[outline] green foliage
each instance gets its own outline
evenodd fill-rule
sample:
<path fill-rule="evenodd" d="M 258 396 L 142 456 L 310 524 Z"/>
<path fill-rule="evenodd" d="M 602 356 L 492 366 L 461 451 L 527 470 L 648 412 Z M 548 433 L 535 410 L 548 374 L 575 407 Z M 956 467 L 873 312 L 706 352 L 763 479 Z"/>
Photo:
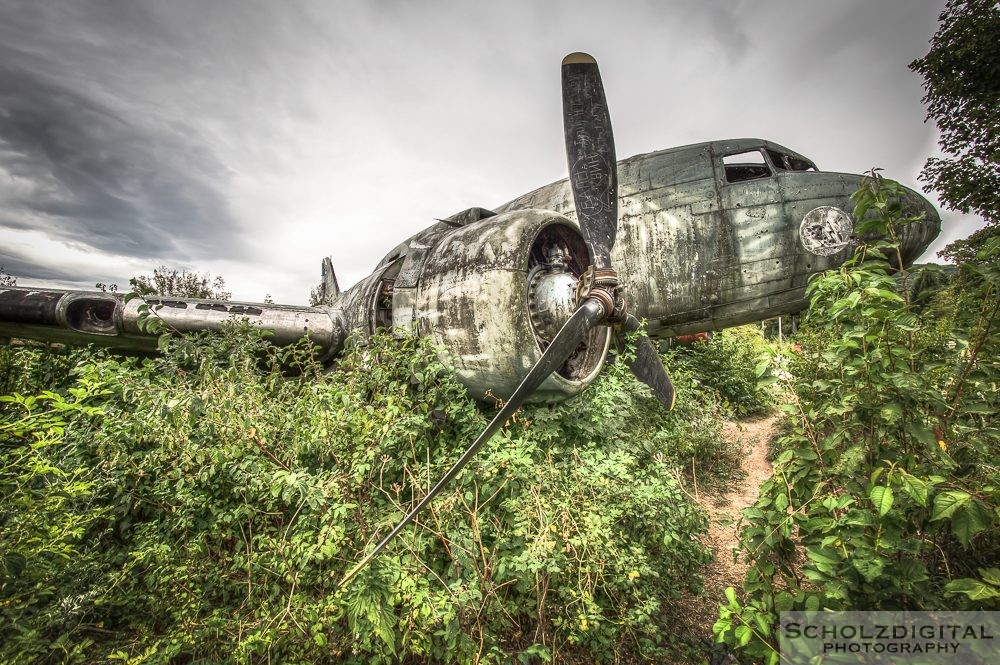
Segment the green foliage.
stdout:
<path fill-rule="evenodd" d="M 906 279 L 908 292 L 907 298 L 914 312 L 920 312 L 931 304 L 939 293 L 948 286 L 955 271 L 954 266 L 931 264 L 914 265 L 905 272 L 897 273 L 897 277 Z"/>
<path fill-rule="evenodd" d="M 95 351 L 83 354 L 67 392 L 5 398 L 0 430 L 0 553 L 0 662 L 47 662 L 393 662 L 405 658 L 447 662 L 556 660 L 569 652 L 586 661 L 669 659 L 674 637 L 664 622 L 663 602 L 699 588 L 698 568 L 709 555 L 696 539 L 707 520 L 681 489 L 676 467 L 717 465 L 722 445 L 710 399 L 683 370 L 677 374 L 682 396 L 675 416 L 666 415 L 619 362 L 582 396 L 565 404 L 527 407 L 486 447 L 430 509 L 347 588 L 337 588 L 341 577 L 439 477 L 487 421 L 491 411 L 471 401 L 427 342 L 381 335 L 353 345 L 334 373 L 322 373 L 305 345 L 275 350 L 255 330 L 239 326 L 220 336 L 167 337 L 162 358 L 120 360 Z"/>
<path fill-rule="evenodd" d="M 41 616 L 43 621 L 70 622 L 82 599 L 71 596 L 60 596 L 59 580 L 80 573 L 77 564 L 87 546 L 83 536 L 106 515 L 107 507 L 92 505 L 95 487 L 87 468 L 76 465 L 58 464 L 52 450 L 59 447 L 72 421 L 85 422 L 101 414 L 100 408 L 88 405 L 99 392 L 93 382 L 81 382 L 66 398 L 51 391 L 28 397 L 18 395 L 0 397 L 0 402 L 12 407 L 13 415 L 0 422 L 0 491 L 4 499 L 0 506 L 0 600 L 3 633 L 20 632 L 28 644 L 39 637 L 37 624 L 17 620 L 26 616 Z M 64 657 L 79 655 L 85 643 L 74 643 L 65 635 L 59 635 L 43 650 L 48 655 Z M 18 654 L 25 662 L 38 661 L 42 652 L 30 648 Z M 57 514 L 59 519 L 46 519 Z"/>
<path fill-rule="evenodd" d="M 933 303 L 918 317 L 914 314 L 905 277 L 892 277 L 889 258 L 898 259 L 897 237 L 901 228 L 915 220 L 902 215 L 900 186 L 873 173 L 855 196 L 859 236 L 875 238 L 839 269 L 822 275 L 810 282 L 811 309 L 799 341 L 804 349 L 790 365 L 786 385 L 793 398 L 781 408 L 788 415 L 787 434 L 779 440 L 773 477 L 763 484 L 756 505 L 744 511 L 741 549 L 752 564 L 743 586 L 743 602 L 731 593 L 715 627 L 717 638 L 769 663 L 777 660 L 772 630 L 779 611 L 797 609 L 892 609 L 985 608 L 997 606 L 996 553 L 1000 547 L 1000 479 L 996 465 L 1000 434 L 992 419 L 1000 404 L 996 386 L 1000 381 L 997 289 L 1000 285 L 1000 242 L 985 242 L 958 271 L 964 277 L 961 294 L 945 289 L 932 299 L 951 302 L 950 308 Z"/>
<path fill-rule="evenodd" d="M 25 394 L 32 394 L 64 388 L 68 380 L 69 370 L 76 361 L 71 357 L 72 352 L 59 345 L 51 345 L 31 342 L 19 343 L 17 347 L 9 346 L 10 340 L 0 340 L 0 395 L 8 395 L 18 392 Z M 0 287 L 16 287 L 16 278 L 6 273 L 0 264 Z M 5 413 L 4 406 L 0 405 L 0 414 Z"/>
<path fill-rule="evenodd" d="M 940 17 L 940 27 L 931 42 L 931 49 L 924 57 L 911 63 L 910 68 L 923 76 L 928 119 L 934 119 L 940 132 L 939 146 L 949 158 L 929 158 L 921 175 L 928 188 L 936 190 L 948 207 L 967 213 L 974 212 L 993 224 L 1000 221 L 1000 90 L 1000 8 L 994 0 L 949 0 Z"/>
<path fill-rule="evenodd" d="M 0 394 L 11 394 L 18 392 L 25 394 L 36 394 L 43 391 L 61 391 L 73 380 L 69 372 L 78 360 L 79 352 L 56 344 L 47 344 L 27 341 L 19 342 L 14 346 L 0 344 Z M 4 412 L 0 406 L 0 413 Z"/>
<path fill-rule="evenodd" d="M 139 275 L 129 280 L 132 291 L 140 296 L 161 296 L 185 298 L 195 298 L 227 300 L 231 297 L 231 293 L 225 289 L 225 281 L 220 275 L 213 278 L 210 274 L 190 272 L 186 270 L 172 269 L 165 266 L 160 266 L 154 269 L 152 276 Z"/>
<path fill-rule="evenodd" d="M 761 379 L 771 351 L 757 326 L 743 326 L 716 332 L 710 340 L 696 342 L 688 346 L 676 346 L 670 350 L 668 364 L 670 368 L 682 367 L 696 378 L 699 383 L 716 393 L 725 409 L 736 416 L 747 416 L 763 414 L 770 410 L 774 403 L 774 394 Z"/>

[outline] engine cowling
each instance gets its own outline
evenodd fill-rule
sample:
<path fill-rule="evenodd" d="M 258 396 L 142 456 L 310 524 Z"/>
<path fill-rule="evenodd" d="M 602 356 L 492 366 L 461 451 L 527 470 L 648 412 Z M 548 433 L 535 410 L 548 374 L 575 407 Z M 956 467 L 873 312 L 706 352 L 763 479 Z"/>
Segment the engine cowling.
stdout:
<path fill-rule="evenodd" d="M 362 301 L 374 304 L 373 322 L 413 328 L 447 350 L 460 380 L 478 399 L 504 399 L 511 394 L 539 357 L 560 326 L 574 312 L 576 281 L 589 264 L 588 251 L 578 228 L 563 216 L 545 210 L 523 210 L 466 221 L 444 222 L 411 239 L 386 258 Z M 532 399 L 539 401 L 562 399 L 579 393 L 597 377 L 608 352 L 611 331 L 605 327 L 594 328 L 575 354 L 543 383 Z"/>

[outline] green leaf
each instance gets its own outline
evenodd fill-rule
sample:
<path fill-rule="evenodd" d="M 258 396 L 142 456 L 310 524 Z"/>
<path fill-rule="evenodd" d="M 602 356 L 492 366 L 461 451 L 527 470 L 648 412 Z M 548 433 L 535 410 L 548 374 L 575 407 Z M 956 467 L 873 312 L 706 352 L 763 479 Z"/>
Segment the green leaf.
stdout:
<path fill-rule="evenodd" d="M 905 430 L 918 441 L 925 445 L 936 445 L 937 440 L 932 430 L 922 423 L 915 421 L 906 422 Z"/>
<path fill-rule="evenodd" d="M 881 517 L 886 515 L 892 507 L 894 500 L 893 492 L 890 488 L 883 486 L 876 486 L 871 489 L 869 496 Z"/>
<path fill-rule="evenodd" d="M 953 533 L 965 547 L 968 547 L 973 537 L 990 526 L 992 522 L 992 514 L 982 502 L 974 498 L 964 504 L 963 508 L 955 513 L 951 524 Z"/>
<path fill-rule="evenodd" d="M 979 569 L 979 572 L 985 582 L 992 585 L 1000 587 L 1000 569 L 996 568 L 989 568 L 985 569 Z"/>
<path fill-rule="evenodd" d="M 831 565 L 839 565 L 843 559 L 833 550 L 829 548 L 816 548 L 812 547 L 807 549 L 807 554 L 808 558 L 817 563 Z"/>
<path fill-rule="evenodd" d="M 946 491 L 937 495 L 934 500 L 934 504 L 930 521 L 932 522 L 941 520 L 952 516 L 955 512 L 969 501 L 971 497 L 968 493 L 960 491 Z"/>
<path fill-rule="evenodd" d="M 901 418 L 903 414 L 903 409 L 901 405 L 895 402 L 891 402 L 883 405 L 881 411 L 882 418 L 890 422 L 895 422 Z"/>
<path fill-rule="evenodd" d="M 884 566 L 885 560 L 881 558 L 868 556 L 859 556 L 851 558 L 851 564 L 864 578 L 867 582 L 871 582 L 881 576 Z"/>
<path fill-rule="evenodd" d="M 890 573 L 899 579 L 901 584 L 906 584 L 911 585 L 926 581 L 929 577 L 926 566 L 921 562 L 911 559 L 903 558 L 890 567 Z"/>
<path fill-rule="evenodd" d="M 930 487 L 928 483 L 904 471 L 900 471 L 900 476 L 903 489 L 905 493 L 921 506 L 926 506 Z"/>
<path fill-rule="evenodd" d="M 8 552 L 4 555 L 5 565 L 11 578 L 15 579 L 21 576 L 27 564 L 27 559 L 21 554 L 17 552 Z"/>
<path fill-rule="evenodd" d="M 759 633 L 765 637 L 771 635 L 771 628 L 765 615 L 760 613 L 752 615 L 757 626 Z"/>
<path fill-rule="evenodd" d="M 952 595 L 963 594 L 972 600 L 979 601 L 987 600 L 995 598 L 1000 598 L 1000 590 L 972 578 L 962 578 L 951 581 L 945 585 L 945 592 Z"/>
<path fill-rule="evenodd" d="M 786 591 L 781 591 L 774 597 L 774 610 L 778 612 L 786 611 L 790 611 L 793 606 L 794 600 L 793 596 Z"/>

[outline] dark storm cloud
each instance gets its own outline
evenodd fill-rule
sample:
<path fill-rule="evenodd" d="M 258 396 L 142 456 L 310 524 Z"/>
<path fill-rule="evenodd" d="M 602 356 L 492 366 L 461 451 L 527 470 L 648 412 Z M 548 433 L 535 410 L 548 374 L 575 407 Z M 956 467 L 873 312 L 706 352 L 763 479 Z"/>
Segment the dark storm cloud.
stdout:
<path fill-rule="evenodd" d="M 55 9 L 51 14 L 16 14 L 19 25 L 6 24 L 0 56 L 0 227 L 40 230 L 52 238 L 79 243 L 107 253 L 161 259 L 218 256 L 220 243 L 233 248 L 236 228 L 223 189 L 229 174 L 192 127 L 120 97 L 101 82 L 114 77 L 114 67 L 126 67 L 128 62 L 109 57 L 100 32 L 73 26 L 64 14 Z M 63 33 L 62 43 L 52 33 Z"/>
<path fill-rule="evenodd" d="M 4 227 L 41 229 L 55 237 L 82 242 L 104 251 L 142 256 L 172 256 L 179 253 L 178 239 L 184 239 L 185 251 L 211 253 L 211 245 L 233 229 L 225 201 L 211 184 L 225 178 L 225 170 L 198 146 L 186 143 L 178 128 L 155 131 L 135 126 L 112 109 L 78 91 L 7 65 L 0 66 L 0 161 L 11 181 L 0 190 L 8 189 L 0 219 Z"/>
<path fill-rule="evenodd" d="M 72 276 L 57 266 L 38 266 L 33 257 L 27 256 L 20 252 L 13 251 L 6 247 L 0 246 L 0 268 L 4 274 L 13 276 L 17 278 L 28 277 L 26 278 L 60 280 Z M 73 279 L 78 276 L 72 275 Z"/>

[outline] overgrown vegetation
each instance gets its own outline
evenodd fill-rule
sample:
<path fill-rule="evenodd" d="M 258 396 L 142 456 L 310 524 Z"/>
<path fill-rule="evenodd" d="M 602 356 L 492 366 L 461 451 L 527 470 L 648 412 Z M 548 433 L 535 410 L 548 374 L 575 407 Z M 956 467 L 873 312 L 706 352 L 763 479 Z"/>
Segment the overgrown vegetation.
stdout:
<path fill-rule="evenodd" d="M 403 658 L 441 662 L 534 662 L 567 657 L 593 661 L 678 658 L 680 646 L 668 623 L 670 599 L 699 589 L 698 569 L 710 555 L 697 540 L 707 520 L 682 489 L 679 468 L 726 474 L 739 454 L 724 450 L 715 398 L 683 367 L 676 374 L 681 398 L 673 415 L 665 415 L 621 363 L 613 364 L 583 396 L 562 405 L 527 407 L 469 466 L 446 495 L 347 589 L 337 588 L 341 576 L 430 486 L 485 423 L 491 411 L 471 401 L 427 342 L 378 336 L 354 346 L 335 373 L 324 375 L 303 347 L 276 351 L 253 329 L 236 328 L 221 336 L 170 339 L 161 358 L 123 360 L 95 351 L 74 352 L 72 370 L 60 365 L 62 383 L 30 378 L 53 359 L 42 351 L 12 350 L 0 360 L 21 392 L 0 401 L 0 661 L 7 662 L 321 662 L 391 662 Z M 296 365 L 299 375 L 289 379 L 279 368 Z"/>
<path fill-rule="evenodd" d="M 0 344 L 0 395 L 8 395 L 18 392 L 28 395 L 34 395 L 46 391 L 64 389 L 72 379 L 70 373 L 80 358 L 80 354 L 60 345 L 18 340 L 15 346 Z"/>
<path fill-rule="evenodd" d="M 898 232 L 914 220 L 903 215 L 900 185 L 871 173 L 855 197 L 858 236 L 883 238 L 862 246 L 841 269 L 824 274 L 810 283 L 811 308 L 799 340 L 804 350 L 785 371 L 787 434 L 778 440 L 773 478 L 763 483 L 757 504 L 745 511 L 740 549 L 752 564 L 743 586 L 742 601 L 731 588 L 715 629 L 717 637 L 756 660 L 778 662 L 774 629 L 778 611 L 797 609 L 996 609 L 1000 600 L 1000 569 L 996 568 L 1000 542 L 1000 476 L 996 465 L 1000 436 L 992 417 L 1000 407 L 1000 323 L 997 319 L 1000 306 L 1000 235 L 992 231 L 977 235 L 957 248 L 964 258 L 953 281 L 934 296 L 918 317 L 909 299 L 908 276 L 893 278 L 889 260 L 898 262 Z"/>
<path fill-rule="evenodd" d="M 786 435 L 778 440 L 773 478 L 763 484 L 757 504 L 744 512 L 741 552 L 752 564 L 740 594 L 730 588 L 715 629 L 717 639 L 739 649 L 748 660 L 777 663 L 775 624 L 779 611 L 797 609 L 997 609 L 1000 605 L 1000 474 L 996 465 L 1000 436 L 993 418 L 1000 406 L 1000 321 L 1000 203 L 997 198 L 1000 91 L 996 74 L 1000 56 L 996 37 L 1000 10 L 991 0 L 948 0 L 928 54 L 910 65 L 923 76 L 928 117 L 937 123 L 944 158 L 929 158 L 921 177 L 949 208 L 981 215 L 987 226 L 942 252 L 958 269 L 949 279 L 941 272 L 890 273 L 890 259 L 900 266 L 897 238 L 909 220 L 902 214 L 899 185 L 872 173 L 856 196 L 857 235 L 881 239 L 861 246 L 841 270 L 824 274 L 810 284 L 811 303 L 807 327 L 799 339 L 804 351 L 787 369 Z"/>
<path fill-rule="evenodd" d="M 945 205 L 954 210 L 978 215 L 991 224 L 1000 223 L 1000 103 L 1000 42 L 995 38 L 1000 31 L 1000 8 L 995 0 L 949 0 L 939 18 L 941 25 L 931 41 L 931 48 L 925 56 L 911 63 L 909 68 L 923 76 L 928 119 L 934 120 L 940 132 L 938 143 L 944 157 L 933 157 L 927 160 L 921 176 L 928 189 L 936 191 Z"/>
<path fill-rule="evenodd" d="M 160 296 L 227 300 L 231 298 L 231 293 L 226 288 L 224 278 L 206 273 L 200 273 L 164 266 L 154 268 L 152 276 L 139 275 L 130 279 L 131 291 L 141 296 L 156 295 Z"/>
<path fill-rule="evenodd" d="M 674 346 L 669 352 L 668 365 L 675 373 L 679 367 L 685 369 L 697 384 L 703 386 L 717 395 L 724 410 L 729 414 L 740 417 L 760 415 L 769 411 L 774 406 L 774 392 L 759 380 L 769 364 L 767 360 L 770 347 L 756 326 L 742 326 L 717 332 L 710 341 L 699 341 L 689 345 Z"/>
<path fill-rule="evenodd" d="M 352 585 L 339 589 L 340 576 L 421 496 L 486 422 L 491 412 L 471 401 L 427 342 L 381 335 L 354 345 L 334 374 L 324 374 L 303 346 L 276 351 L 254 330 L 238 326 L 221 335 L 170 339 L 159 358 L 141 360 L 47 347 L 0 347 L 0 542 L 0 662 L 494 662 L 676 660 L 686 655 L 670 622 L 670 598 L 699 591 L 706 518 L 682 489 L 686 470 L 718 479 L 731 474 L 740 451 L 728 450 L 719 436 L 720 416 L 760 414 L 772 405 L 772 394 L 758 383 L 764 344 L 753 328 L 726 331 L 710 342 L 668 352 L 680 401 L 673 415 L 664 415 L 619 362 L 582 396 L 563 405 L 527 407 L 485 448 L 441 499 Z M 871 239 L 842 267 L 810 282 L 811 311 L 797 339 L 802 352 L 780 362 L 784 435 L 775 443 L 774 474 L 743 518 L 741 553 L 752 565 L 740 590 L 728 589 L 715 634 L 748 661 L 775 663 L 777 613 L 793 609 L 1000 609 L 1000 472 L 1000 433 L 993 420 L 1000 404 L 1000 227 L 998 221 L 997 5 L 988 0 L 949 0 L 929 54 L 910 66 L 924 76 L 929 117 L 938 122 L 945 159 L 931 158 L 922 177 L 954 209 L 981 214 L 989 225 L 946 251 L 957 272 L 892 272 L 901 263 L 896 242 L 906 224 L 897 184 L 872 173 L 856 196 L 857 236 Z M 140 294 L 227 298 L 222 280 L 162 268 L 132 284 Z M 14 284 L 0 269 L 0 285 Z"/>

